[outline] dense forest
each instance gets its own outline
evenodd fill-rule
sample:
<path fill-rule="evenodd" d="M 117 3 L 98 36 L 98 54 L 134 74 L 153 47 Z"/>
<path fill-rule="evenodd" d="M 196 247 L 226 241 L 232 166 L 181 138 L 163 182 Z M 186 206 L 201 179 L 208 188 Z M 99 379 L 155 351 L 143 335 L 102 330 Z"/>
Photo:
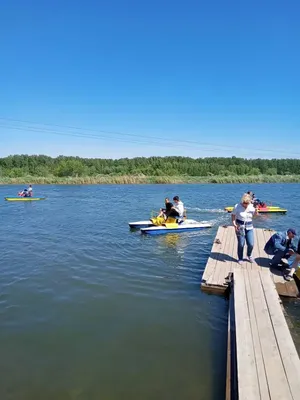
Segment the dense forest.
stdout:
<path fill-rule="evenodd" d="M 175 156 L 167 157 L 146 157 L 114 159 L 95 159 L 61 156 L 54 158 L 43 155 L 14 155 L 3 158 L 0 158 L 0 177 L 5 178 L 15 178 L 28 176 L 43 177 L 90 177 L 100 175 L 117 176 L 126 175 L 137 176 L 141 175 L 148 176 L 200 176 L 204 177 L 215 176 L 236 176 L 247 175 L 251 176 L 266 175 L 300 175 L 300 159 L 247 159 L 234 157 L 226 158 L 201 158 L 195 159 L 187 157 L 179 157 Z"/>

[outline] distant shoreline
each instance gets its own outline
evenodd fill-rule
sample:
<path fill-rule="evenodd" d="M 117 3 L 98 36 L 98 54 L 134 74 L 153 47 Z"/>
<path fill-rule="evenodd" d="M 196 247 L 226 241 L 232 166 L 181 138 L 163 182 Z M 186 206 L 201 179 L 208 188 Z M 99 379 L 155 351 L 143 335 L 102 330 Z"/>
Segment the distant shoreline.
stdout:
<path fill-rule="evenodd" d="M 8 185 L 13 184 L 24 185 L 31 184 L 35 185 L 42 184 L 81 185 L 104 184 L 193 184 L 208 183 L 212 184 L 239 183 L 300 183 L 300 175 L 256 175 L 252 176 L 248 175 L 216 176 L 163 176 L 127 175 L 96 175 L 98 176 L 66 177 L 47 176 L 47 177 L 28 176 L 11 178 L 7 177 L 0 177 L 0 185 Z"/>

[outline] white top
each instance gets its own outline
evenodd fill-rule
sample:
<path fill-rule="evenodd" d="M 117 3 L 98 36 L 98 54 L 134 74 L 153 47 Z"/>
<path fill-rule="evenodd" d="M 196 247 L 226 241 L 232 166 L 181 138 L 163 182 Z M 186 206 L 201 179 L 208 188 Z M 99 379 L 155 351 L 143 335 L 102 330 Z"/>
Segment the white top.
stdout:
<path fill-rule="evenodd" d="M 252 222 L 253 216 L 256 210 L 253 204 L 249 204 L 246 209 L 245 209 L 241 203 L 237 204 L 236 204 L 232 212 L 232 214 L 236 216 L 236 219 L 245 222 Z"/>
<path fill-rule="evenodd" d="M 32 187 L 30 187 L 26 190 L 29 192 L 32 192 L 33 191 Z"/>
<path fill-rule="evenodd" d="M 184 211 L 184 205 L 182 201 L 180 201 L 176 204 L 175 202 L 174 207 L 174 208 L 178 213 L 180 217 L 183 217 Z"/>

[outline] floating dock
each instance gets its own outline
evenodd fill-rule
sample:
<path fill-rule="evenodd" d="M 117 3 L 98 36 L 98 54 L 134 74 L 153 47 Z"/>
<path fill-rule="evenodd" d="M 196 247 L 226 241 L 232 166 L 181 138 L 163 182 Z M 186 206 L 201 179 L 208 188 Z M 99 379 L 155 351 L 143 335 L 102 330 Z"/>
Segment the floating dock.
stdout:
<path fill-rule="evenodd" d="M 218 230 L 202 279 L 201 286 L 202 290 L 213 293 L 225 293 L 229 286 L 228 275 L 237 269 L 245 269 L 250 270 L 267 271 L 275 285 L 279 295 L 286 297 L 291 297 L 295 298 L 299 296 L 299 290 L 294 280 L 289 282 L 284 279 L 282 272 L 276 269 L 270 270 L 269 262 L 272 257 L 267 255 L 264 251 L 264 247 L 266 243 L 275 231 L 267 229 L 254 229 L 254 249 L 253 251 L 254 263 L 250 263 L 246 261 L 240 266 L 237 262 L 237 240 L 233 226 L 220 226 Z"/>
<path fill-rule="evenodd" d="M 297 285 L 293 282 L 285 282 L 281 274 L 275 273 L 269 269 L 269 259 L 263 251 L 263 247 L 273 231 L 261 229 L 255 229 L 255 242 L 254 253 L 255 263 L 246 262 L 242 265 L 238 264 L 236 259 L 237 245 L 236 237 L 233 227 L 220 227 L 204 272 L 201 287 L 204 291 L 215 293 L 229 292 L 227 368 L 226 400 L 295 400 L 300 399 L 300 360 L 286 321 L 278 293 L 287 297 L 296 297 L 298 293 Z"/>

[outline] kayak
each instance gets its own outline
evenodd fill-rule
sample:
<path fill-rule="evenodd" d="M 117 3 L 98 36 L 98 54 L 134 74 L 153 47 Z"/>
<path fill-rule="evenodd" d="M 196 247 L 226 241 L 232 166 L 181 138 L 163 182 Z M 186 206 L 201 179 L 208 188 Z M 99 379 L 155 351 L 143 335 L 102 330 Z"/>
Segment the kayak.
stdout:
<path fill-rule="evenodd" d="M 258 207 L 258 212 L 261 213 L 279 213 L 283 214 L 287 213 L 287 209 L 284 209 L 280 207 L 276 206 L 267 206 L 265 207 Z M 226 207 L 223 209 L 229 213 L 231 213 L 234 207 Z"/>
<path fill-rule="evenodd" d="M 133 229 L 138 229 L 155 226 L 157 225 L 155 224 L 149 219 L 150 220 L 145 220 L 134 222 L 129 222 L 129 227 Z M 191 219 L 187 219 L 183 222 L 186 224 L 195 222 L 195 221 Z"/>
<path fill-rule="evenodd" d="M 47 198 L 43 197 L 45 198 L 39 197 L 5 197 L 5 200 L 8 201 L 37 201 L 44 200 Z"/>
<path fill-rule="evenodd" d="M 171 233 L 177 233 L 193 231 L 200 230 L 213 227 L 212 226 L 212 225 L 208 223 L 204 222 L 200 222 L 193 220 L 187 220 L 179 224 L 177 223 L 166 223 L 163 225 L 157 226 L 153 226 L 141 228 L 141 233 L 144 234 L 153 235 L 157 235 Z"/>

